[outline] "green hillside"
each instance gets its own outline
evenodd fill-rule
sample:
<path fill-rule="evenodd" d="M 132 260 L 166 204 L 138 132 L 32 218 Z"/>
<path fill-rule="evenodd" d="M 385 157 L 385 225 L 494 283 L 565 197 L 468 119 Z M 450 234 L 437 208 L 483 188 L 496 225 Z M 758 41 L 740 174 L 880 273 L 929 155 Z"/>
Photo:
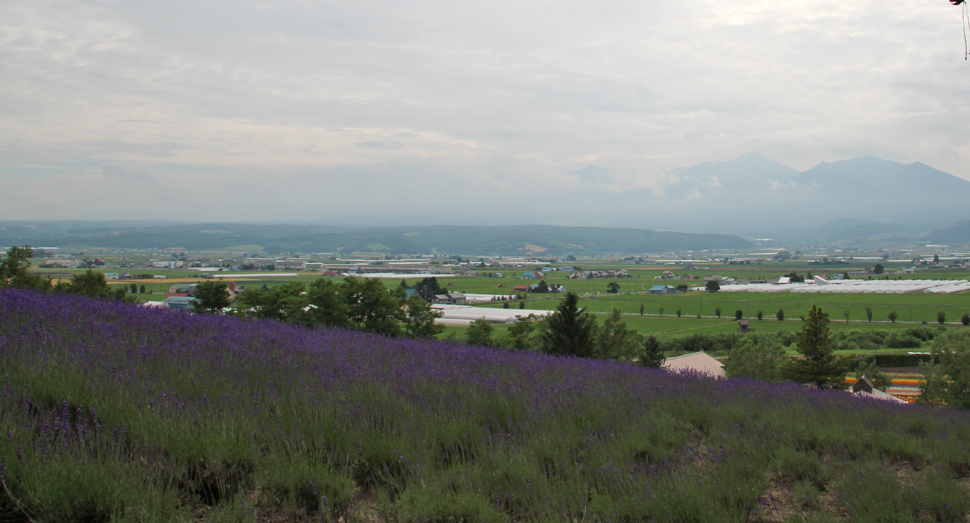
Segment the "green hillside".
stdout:
<path fill-rule="evenodd" d="M 268 252 L 342 252 L 375 251 L 393 254 L 428 254 L 433 253 L 519 255 L 551 255 L 610 253 L 634 253 L 713 249 L 739 249 L 752 247 L 750 243 L 740 237 L 728 235 L 683 233 L 621 228 L 571 227 L 524 225 L 520 226 L 451 226 L 348 228 L 307 225 L 195 224 L 151 227 L 104 227 L 68 230 L 64 233 L 30 238 L 12 236 L 0 239 L 0 244 L 13 245 L 41 241 L 44 245 L 60 247 L 77 246 L 142 249 L 153 248 L 183 248 L 191 250 L 221 249 L 237 245 L 261 245 Z"/>

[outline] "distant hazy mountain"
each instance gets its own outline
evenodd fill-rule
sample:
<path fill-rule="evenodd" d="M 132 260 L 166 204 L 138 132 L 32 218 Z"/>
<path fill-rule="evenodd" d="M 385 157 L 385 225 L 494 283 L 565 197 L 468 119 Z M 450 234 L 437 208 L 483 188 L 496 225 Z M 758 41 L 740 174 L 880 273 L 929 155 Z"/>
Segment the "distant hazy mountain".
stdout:
<path fill-rule="evenodd" d="M 72 230 L 60 236 L 47 236 L 42 239 L 45 246 L 59 247 L 82 246 L 141 249 L 150 248 L 183 248 L 191 250 L 203 250 L 245 246 L 259 246 L 269 252 L 383 252 L 391 254 L 412 254 L 445 253 L 449 254 L 552 255 L 603 253 L 638 253 L 714 249 L 741 249 L 753 246 L 741 237 L 727 235 L 662 232 L 638 229 L 542 226 L 495 226 L 491 227 L 457 226 L 348 228 L 308 225 L 185 224 L 159 227 L 103 227 Z M 19 245 L 33 242 L 30 238 L 0 238 L 0 245 Z"/>
<path fill-rule="evenodd" d="M 754 153 L 730 161 L 705 163 L 672 171 L 681 181 L 667 188 L 665 197 L 647 202 L 651 208 L 663 213 L 650 216 L 655 227 L 754 235 L 775 235 L 790 236 L 796 231 L 800 235 L 836 220 L 862 220 L 869 224 L 856 231 L 836 234 L 846 238 L 904 230 L 926 231 L 960 219 L 970 218 L 970 182 L 920 163 L 903 164 L 872 157 L 821 163 L 803 173 Z M 826 229 L 826 234 L 817 239 L 831 239 L 831 229 Z"/>
<path fill-rule="evenodd" d="M 958 246 L 970 244 L 970 220 L 964 220 L 945 227 L 932 231 L 925 236 L 928 243 Z"/>

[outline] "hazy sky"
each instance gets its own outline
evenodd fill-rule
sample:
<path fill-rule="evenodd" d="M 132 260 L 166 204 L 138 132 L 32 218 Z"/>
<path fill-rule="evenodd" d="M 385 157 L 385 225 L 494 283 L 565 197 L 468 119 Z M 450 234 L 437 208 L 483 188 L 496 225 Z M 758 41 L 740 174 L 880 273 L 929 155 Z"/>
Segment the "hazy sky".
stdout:
<path fill-rule="evenodd" d="M 416 216 L 435 212 L 441 223 L 540 222 L 565 206 L 608 213 L 611 193 L 642 194 L 645 202 L 678 181 L 671 169 L 756 152 L 802 171 L 817 163 L 870 155 L 903 162 L 919 161 L 970 180 L 970 65 L 965 61 L 960 9 L 943 0 L 519 1 L 172 1 L 168 2 L 4 0 L 0 4 L 0 219 L 324 220 L 350 216 Z"/>

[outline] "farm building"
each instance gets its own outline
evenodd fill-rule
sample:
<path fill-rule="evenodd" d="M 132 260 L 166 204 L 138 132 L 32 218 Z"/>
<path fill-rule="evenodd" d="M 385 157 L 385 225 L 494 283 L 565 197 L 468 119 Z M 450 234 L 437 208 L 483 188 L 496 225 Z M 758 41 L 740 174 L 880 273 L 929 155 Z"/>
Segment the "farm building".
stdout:
<path fill-rule="evenodd" d="M 196 284 L 176 284 L 169 287 L 168 294 L 182 294 L 187 295 L 191 293 L 196 286 Z"/>
<path fill-rule="evenodd" d="M 484 319 L 490 323 L 501 324 L 514 323 L 518 317 L 536 316 L 540 318 L 554 313 L 556 311 L 546 310 L 530 310 L 475 307 L 464 305 L 436 304 L 432 308 L 443 312 L 444 316 L 436 320 L 435 323 L 449 325 L 467 325 L 478 319 Z"/>
<path fill-rule="evenodd" d="M 436 295 L 434 297 L 434 304 L 441 304 L 462 305 L 467 303 L 467 299 L 464 293 L 450 293 Z"/>
<path fill-rule="evenodd" d="M 696 352 L 690 354 L 669 358 L 665 361 L 664 368 L 673 372 L 695 372 L 717 378 L 726 377 L 726 373 L 723 368 L 723 364 L 712 357 L 703 352 Z"/>
<path fill-rule="evenodd" d="M 900 399 L 876 388 L 872 382 L 864 375 L 851 387 L 850 391 L 854 396 L 872 397 L 877 399 L 899 403 L 908 404 L 905 400 Z"/>
<path fill-rule="evenodd" d="M 193 303 L 198 300 L 194 298 L 186 296 L 168 296 L 163 302 L 169 309 L 190 311 L 194 309 Z"/>
<path fill-rule="evenodd" d="M 536 279 L 537 277 L 535 273 L 523 273 L 522 276 L 523 279 Z"/>
<path fill-rule="evenodd" d="M 649 289 L 648 294 L 663 294 L 674 293 L 678 292 L 675 287 L 668 285 L 654 285 Z"/>
<path fill-rule="evenodd" d="M 528 292 L 529 290 L 529 286 L 525 285 L 518 285 L 513 288 L 513 292 Z"/>

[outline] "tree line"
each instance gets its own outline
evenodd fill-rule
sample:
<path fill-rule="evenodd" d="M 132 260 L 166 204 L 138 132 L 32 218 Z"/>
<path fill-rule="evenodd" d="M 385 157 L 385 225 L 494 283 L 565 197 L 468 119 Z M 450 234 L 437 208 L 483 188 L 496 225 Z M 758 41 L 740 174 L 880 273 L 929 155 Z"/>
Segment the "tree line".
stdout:
<path fill-rule="evenodd" d="M 444 313 L 431 308 L 430 304 L 418 292 L 409 296 L 403 287 L 388 288 L 378 279 L 347 277 L 342 283 L 320 278 L 309 283 L 297 281 L 266 288 L 248 288 L 236 297 L 230 313 L 237 316 L 261 319 L 270 319 L 313 327 L 345 328 L 394 337 L 431 338 L 442 332 L 444 327 L 433 322 Z M 228 291 L 224 291 L 225 282 L 203 282 L 197 286 L 194 294 L 198 299 L 196 310 L 202 312 L 213 312 L 228 301 Z"/>
<path fill-rule="evenodd" d="M 52 279 L 30 271 L 31 264 L 29 260 L 35 255 L 30 245 L 22 247 L 15 246 L 8 249 L 3 260 L 0 264 L 0 289 L 9 288 L 20 288 L 29 289 L 44 293 L 59 293 L 80 295 L 98 299 L 107 299 L 127 301 L 134 301 L 128 294 L 124 287 L 111 288 L 107 283 L 104 274 L 89 269 L 85 272 L 74 274 L 69 282 L 59 281 L 55 284 Z"/>

